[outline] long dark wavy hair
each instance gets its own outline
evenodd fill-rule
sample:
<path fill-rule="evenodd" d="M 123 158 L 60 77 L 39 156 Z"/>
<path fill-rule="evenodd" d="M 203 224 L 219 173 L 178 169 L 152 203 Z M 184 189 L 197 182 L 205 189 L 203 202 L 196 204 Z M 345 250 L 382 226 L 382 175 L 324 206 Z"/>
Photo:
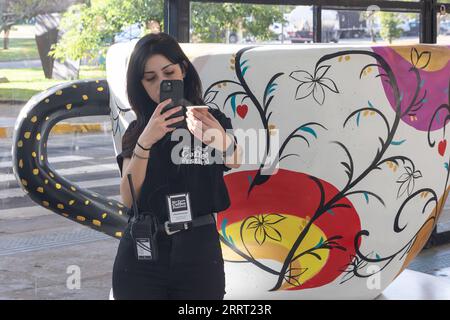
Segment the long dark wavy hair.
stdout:
<path fill-rule="evenodd" d="M 144 36 L 137 42 L 131 55 L 129 61 L 127 73 L 127 84 L 126 84 L 128 99 L 132 109 L 135 113 L 137 118 L 136 125 L 130 130 L 128 145 L 135 145 L 138 139 L 148 122 L 159 102 L 153 101 L 147 93 L 141 82 L 144 76 L 145 64 L 150 57 L 155 54 L 160 54 L 166 57 L 170 61 L 179 65 L 185 73 L 184 84 L 184 98 L 195 105 L 203 105 L 205 104 L 202 98 L 202 85 L 198 73 L 181 48 L 176 39 L 166 33 L 161 32 L 148 34 Z"/>

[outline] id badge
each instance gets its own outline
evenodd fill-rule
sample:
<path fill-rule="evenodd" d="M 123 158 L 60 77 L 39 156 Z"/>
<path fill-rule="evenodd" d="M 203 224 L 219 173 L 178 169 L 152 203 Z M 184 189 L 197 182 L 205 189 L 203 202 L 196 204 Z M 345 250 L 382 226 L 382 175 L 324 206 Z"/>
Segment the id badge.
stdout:
<path fill-rule="evenodd" d="M 189 193 L 182 193 L 178 194 L 167 195 L 167 199 L 169 218 L 170 223 L 188 222 L 192 221 L 192 217 L 190 204 Z"/>

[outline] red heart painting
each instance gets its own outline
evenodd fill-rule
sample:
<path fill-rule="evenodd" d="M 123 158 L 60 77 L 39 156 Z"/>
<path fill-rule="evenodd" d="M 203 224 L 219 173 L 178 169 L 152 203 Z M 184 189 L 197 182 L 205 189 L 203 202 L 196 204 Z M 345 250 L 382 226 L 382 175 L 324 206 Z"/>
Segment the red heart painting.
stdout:
<path fill-rule="evenodd" d="M 237 108 L 237 112 L 239 116 L 243 119 L 244 119 L 248 111 L 248 107 L 245 103 L 244 105 L 238 105 Z"/>
<path fill-rule="evenodd" d="M 447 142 L 447 140 L 445 139 L 441 141 L 440 140 L 438 147 L 438 151 L 441 156 L 443 156 L 446 150 Z"/>

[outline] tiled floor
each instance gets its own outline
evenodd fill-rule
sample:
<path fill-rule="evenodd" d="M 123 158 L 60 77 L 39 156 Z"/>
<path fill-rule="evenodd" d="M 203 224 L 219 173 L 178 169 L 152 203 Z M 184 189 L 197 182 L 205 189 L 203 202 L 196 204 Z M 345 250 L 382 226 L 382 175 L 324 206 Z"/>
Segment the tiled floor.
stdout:
<path fill-rule="evenodd" d="M 450 300 L 450 280 L 444 279 L 424 273 L 411 270 L 404 270 L 383 292 L 383 293 L 376 298 L 379 300 Z"/>
<path fill-rule="evenodd" d="M 445 244 L 441 245 L 428 249 L 424 249 L 411 263 L 408 267 L 408 269 L 421 272 L 428 274 L 446 278 L 450 281 L 450 243 Z"/>

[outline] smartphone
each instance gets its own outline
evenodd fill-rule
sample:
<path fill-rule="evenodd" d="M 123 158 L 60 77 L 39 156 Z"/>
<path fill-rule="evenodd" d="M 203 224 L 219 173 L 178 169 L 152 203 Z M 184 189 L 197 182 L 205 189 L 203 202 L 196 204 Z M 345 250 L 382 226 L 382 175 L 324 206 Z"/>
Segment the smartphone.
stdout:
<path fill-rule="evenodd" d="M 184 104 L 184 84 L 182 80 L 163 80 L 160 85 L 160 103 L 170 98 L 173 101 L 167 105 L 162 109 L 161 114 L 173 108 Z M 168 126 L 174 128 L 181 128 L 179 127 L 187 128 L 187 124 L 185 119 L 181 121 Z M 176 118 L 183 115 L 186 116 L 186 110 L 184 107 L 183 109 L 170 116 L 168 119 Z"/>

